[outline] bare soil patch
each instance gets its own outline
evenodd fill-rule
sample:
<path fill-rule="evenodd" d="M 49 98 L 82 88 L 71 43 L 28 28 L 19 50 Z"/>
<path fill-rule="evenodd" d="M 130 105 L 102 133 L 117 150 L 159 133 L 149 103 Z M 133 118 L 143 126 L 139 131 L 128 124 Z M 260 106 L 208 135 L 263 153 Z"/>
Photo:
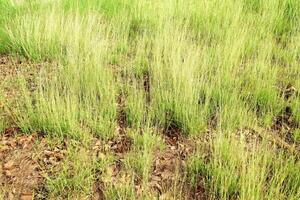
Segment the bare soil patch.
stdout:
<path fill-rule="evenodd" d="M 26 80 L 28 85 L 26 86 L 31 90 L 29 91 L 33 91 L 35 90 L 37 86 L 36 82 L 37 76 L 39 73 L 41 69 L 47 63 L 39 63 L 33 62 L 23 59 L 23 60 L 11 57 L 11 56 L 6 55 L 2 55 L 1 57 L 0 55 L 0 84 L 2 81 L 2 86 L 6 93 L 7 97 L 11 97 L 15 93 L 17 88 L 16 89 L 15 81 L 16 83 L 18 77 L 24 77 Z"/>
<path fill-rule="evenodd" d="M 2 135 L 0 142 L 0 183 L 3 191 L 1 191 L 3 194 L 5 199 L 45 199 L 47 196 L 47 191 L 44 186 L 45 182 L 45 178 L 52 175 L 59 170 L 59 166 L 64 157 L 63 147 L 59 147 L 53 148 L 48 145 L 44 138 L 39 137 L 37 134 L 28 135 L 20 134 L 20 130 L 16 128 L 8 128 Z"/>
<path fill-rule="evenodd" d="M 253 129 L 252 129 L 248 127 L 247 128 L 239 129 L 236 134 L 235 136 L 238 141 L 243 141 L 245 145 L 246 150 L 250 151 L 250 152 L 259 147 L 259 145 L 261 145 L 263 139 L 260 134 Z"/>
<path fill-rule="evenodd" d="M 118 137 L 113 140 L 108 142 L 109 146 L 110 144 L 110 149 L 120 157 L 123 157 L 123 154 L 129 151 L 131 147 L 132 143 L 131 137 L 130 139 L 127 135 L 119 135 Z"/>
<path fill-rule="evenodd" d="M 143 84 L 146 97 L 146 101 L 147 105 L 149 105 L 151 101 L 151 94 L 150 96 L 151 89 L 150 76 L 149 72 L 148 72 L 144 74 L 143 77 Z"/>
<path fill-rule="evenodd" d="M 195 193 L 191 196 L 195 196 L 197 191 L 192 189 L 189 184 L 186 180 L 186 174 L 185 170 L 186 166 L 186 158 L 195 152 L 195 143 L 191 140 L 183 136 L 181 130 L 177 127 L 171 125 L 162 131 L 166 145 L 166 149 L 162 151 L 156 151 L 154 154 L 154 158 L 153 169 L 150 180 L 150 184 L 154 191 L 159 196 L 173 190 L 177 190 L 182 191 L 188 193 Z"/>
<path fill-rule="evenodd" d="M 282 140 L 281 144 L 282 143 L 285 143 L 286 148 L 291 149 L 296 149 L 291 151 L 293 151 L 300 152 L 300 145 L 299 141 L 295 141 L 293 135 L 293 133 L 300 125 L 295 119 L 293 113 L 292 107 L 288 105 L 290 104 L 290 99 L 294 96 L 299 95 L 298 91 L 297 90 L 293 85 L 289 83 L 287 86 L 281 88 L 280 93 L 282 97 L 287 105 L 282 109 L 274 119 L 273 122 L 272 126 L 270 128 L 271 132 L 273 133 L 275 138 L 279 138 L 276 140 Z"/>
<path fill-rule="evenodd" d="M 126 133 L 126 129 L 127 123 L 126 113 L 124 109 L 125 105 L 125 98 L 123 94 L 120 94 L 118 97 L 117 101 L 118 105 L 118 110 L 117 108 L 118 113 L 117 114 L 118 130 L 119 135 L 122 135 Z"/>

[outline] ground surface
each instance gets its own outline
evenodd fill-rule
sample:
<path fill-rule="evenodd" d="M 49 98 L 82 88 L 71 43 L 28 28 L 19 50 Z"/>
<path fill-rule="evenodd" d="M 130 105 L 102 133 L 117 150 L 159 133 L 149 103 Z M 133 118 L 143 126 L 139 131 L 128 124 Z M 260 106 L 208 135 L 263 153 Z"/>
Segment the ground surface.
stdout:
<path fill-rule="evenodd" d="M 50 196 L 49 188 L 47 188 L 47 179 L 57 177 L 65 164 L 64 160 L 68 155 L 68 143 L 77 142 L 70 139 L 60 140 L 48 137 L 42 132 L 26 134 L 18 127 L 7 127 L 1 132 L 0 155 L 0 175 L 1 191 L 4 199 L 20 199 L 24 200 L 35 199 L 55 199 L 55 196 Z M 178 187 L 189 195 L 191 199 L 204 199 L 208 198 L 203 185 L 200 184 L 195 188 L 191 186 L 184 180 L 185 176 L 184 171 L 187 157 L 195 152 L 195 142 L 183 136 L 179 129 L 170 127 L 168 130 L 162 130 L 163 137 L 161 139 L 165 146 L 165 150 L 153 150 L 153 161 L 149 163 L 151 170 L 148 185 L 154 196 L 164 194 L 167 199 L 170 188 L 174 187 L 175 183 L 179 185 Z M 116 184 L 123 179 L 129 179 L 123 181 L 131 181 L 129 175 L 124 168 L 124 160 L 133 143 L 132 138 L 127 136 L 126 129 L 126 120 L 122 108 L 122 103 L 119 103 L 120 109 L 118 116 L 117 138 L 107 141 L 102 141 L 96 138 L 90 138 L 88 146 L 82 147 L 88 156 L 87 162 L 91 162 L 94 158 L 106 160 L 106 154 L 110 154 L 114 155 L 114 159 L 106 167 L 109 174 L 108 184 Z M 25 60 L 21 61 L 15 58 L 4 55 L 1 58 L 1 76 L 2 84 L 5 96 L 5 100 L 12 102 L 16 101 L 20 92 L 20 88 L 14 85 L 20 77 L 25 77 L 29 87 L 33 92 L 35 89 L 36 81 L 42 64 L 37 64 L 31 63 Z M 105 180 L 100 180 L 96 178 L 93 182 L 89 197 L 92 199 L 105 199 L 104 191 L 105 189 Z M 139 199 L 143 196 L 141 177 L 135 175 L 134 187 Z M 93 176 L 99 176 L 104 172 L 95 170 Z M 81 149 L 77 149 L 75 153 L 80 153 Z"/>
<path fill-rule="evenodd" d="M 261 200 L 300 200 L 300 91 L 300 4 L 298 0 L 226 0 L 221 2 L 217 0 L 180 0 L 176 1 L 134 0 L 62 0 L 52 1 L 0 0 L 0 199 L 107 199 L 142 199 Z"/>

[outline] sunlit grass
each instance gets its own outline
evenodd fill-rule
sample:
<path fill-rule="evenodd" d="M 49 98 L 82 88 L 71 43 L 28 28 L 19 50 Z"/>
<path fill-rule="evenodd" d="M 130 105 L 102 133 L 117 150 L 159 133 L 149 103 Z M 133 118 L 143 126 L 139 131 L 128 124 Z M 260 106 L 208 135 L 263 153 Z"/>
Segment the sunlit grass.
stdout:
<path fill-rule="evenodd" d="M 141 1 L 135 0 L 75 0 L 39 1 L 1 0 L 0 5 L 0 52 L 25 57 L 36 62 L 55 61 L 58 66 L 45 66 L 50 73 L 40 74 L 35 92 L 28 90 L 24 77 L 17 77 L 22 93 L 15 106 L 0 97 L 0 133 L 8 126 L 6 117 L 25 132 L 42 132 L 54 137 L 69 138 L 86 141 L 93 137 L 97 137 L 105 141 L 112 139 L 118 132 L 118 113 L 122 108 L 126 116 L 125 125 L 126 132 L 133 140 L 133 147 L 125 159 L 125 166 L 130 173 L 117 186 L 109 182 L 105 195 L 111 199 L 137 198 L 133 187 L 134 174 L 138 174 L 147 184 L 151 171 L 153 151 L 163 143 L 161 137 L 152 131 L 175 127 L 186 137 L 199 138 L 208 130 L 219 133 L 212 136 L 209 163 L 196 153 L 186 168 L 191 171 L 190 181 L 195 184 L 197 175 L 204 175 L 207 182 L 205 186 L 214 199 L 299 199 L 299 176 L 297 172 L 299 165 L 297 159 L 283 151 L 269 148 L 267 144 L 253 147 L 253 151 L 244 147 L 250 144 L 234 137 L 237 131 L 244 128 L 259 127 L 269 130 L 277 115 L 286 107 L 291 107 L 293 120 L 297 127 L 292 132 L 293 138 L 299 141 L 300 105 L 300 98 L 297 92 L 288 100 L 284 99 L 282 92 L 289 84 L 300 90 L 300 4 L 298 0 L 226 0 L 221 2 L 216 0 Z M 50 184 L 54 193 L 60 194 L 68 188 L 74 191 L 86 183 L 83 179 L 88 178 L 84 193 L 88 193 L 88 188 L 91 184 L 91 168 L 87 163 L 88 171 L 77 169 L 79 177 L 67 179 L 67 169 Z M 124 105 L 118 105 L 119 96 L 124 97 Z M 79 164 L 88 161 L 83 158 L 78 160 Z"/>

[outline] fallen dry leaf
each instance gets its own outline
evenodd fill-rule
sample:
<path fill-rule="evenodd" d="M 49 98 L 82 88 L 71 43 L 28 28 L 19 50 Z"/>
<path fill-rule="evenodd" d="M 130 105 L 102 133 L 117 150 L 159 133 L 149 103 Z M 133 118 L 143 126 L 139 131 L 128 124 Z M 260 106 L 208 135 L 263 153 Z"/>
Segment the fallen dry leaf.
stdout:
<path fill-rule="evenodd" d="M 20 200 L 33 200 L 33 194 L 31 193 L 27 193 L 29 194 L 21 194 Z"/>
<path fill-rule="evenodd" d="M 1 146 L 0 149 L 0 151 L 1 153 L 6 151 L 10 149 L 9 148 L 6 144 L 5 146 Z"/>
<path fill-rule="evenodd" d="M 12 177 L 12 175 L 11 171 L 7 170 L 5 170 L 4 173 L 4 175 L 8 177 Z"/>
<path fill-rule="evenodd" d="M 49 157 L 53 155 L 55 153 L 53 152 L 48 150 L 44 150 L 44 154 Z"/>
<path fill-rule="evenodd" d="M 13 161 L 9 161 L 3 165 L 3 169 L 6 170 L 10 170 L 14 168 L 14 162 Z"/>

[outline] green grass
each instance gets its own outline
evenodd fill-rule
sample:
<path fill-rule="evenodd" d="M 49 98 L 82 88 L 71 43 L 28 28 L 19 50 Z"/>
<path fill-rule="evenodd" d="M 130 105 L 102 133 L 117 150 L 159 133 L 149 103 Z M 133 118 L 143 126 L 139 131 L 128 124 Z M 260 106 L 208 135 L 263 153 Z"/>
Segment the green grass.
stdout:
<path fill-rule="evenodd" d="M 251 145 L 234 137 L 239 129 L 259 127 L 265 129 L 269 129 L 277 115 L 287 106 L 291 107 L 293 120 L 299 124 L 292 131 L 293 137 L 299 141 L 300 106 L 299 93 L 293 95 L 287 102 L 282 96 L 282 89 L 291 83 L 299 92 L 300 35 L 300 2 L 296 0 L 230 0 L 220 1 L 214 0 L 164 1 L 126 0 L 73 0 L 44 1 L 1 0 L 0 5 L 0 53 L 21 56 L 36 62 L 52 61 L 59 64 L 44 66 L 37 82 L 38 88 L 33 92 L 28 90 L 25 78 L 20 76 L 17 82 L 23 94 L 14 106 L 1 98 L 0 111 L 0 133 L 7 125 L 7 121 L 11 121 L 25 132 L 42 132 L 54 138 L 71 138 L 86 143 L 92 137 L 97 137 L 104 141 L 114 138 L 118 133 L 118 110 L 122 109 L 126 115 L 126 132 L 133 140 L 133 147 L 124 160 L 128 172 L 126 180 L 116 185 L 107 185 L 106 195 L 108 199 L 127 199 L 138 198 L 135 193 L 133 180 L 136 173 L 142 178 L 147 186 L 153 160 L 153 151 L 164 144 L 159 134 L 152 131 L 175 127 L 179 129 L 184 137 L 201 138 L 207 130 L 215 133 L 211 140 L 209 161 L 204 161 L 199 152 L 192 156 L 190 164 L 185 168 L 189 173 L 191 183 L 196 184 L 196 177 L 200 174 L 206 178 L 205 186 L 213 199 L 300 199 L 300 190 L 298 170 L 299 160 L 285 151 L 271 148 L 266 144 L 255 146 L 250 150 L 244 146 Z M 66 168 L 59 176 L 49 181 L 50 189 L 58 197 L 66 191 L 76 191 L 88 196 L 91 184 L 94 164 L 76 151 L 70 153 L 70 163 L 65 163 Z M 68 168 L 73 165 L 77 177 L 70 176 Z M 122 108 L 117 103 L 120 95 L 126 99 Z M 82 170 L 79 166 L 83 164 L 88 167 Z"/>
<path fill-rule="evenodd" d="M 61 199 L 74 199 L 83 198 L 85 199 L 92 195 L 91 190 L 93 183 L 94 179 L 93 168 L 96 162 L 93 157 L 91 161 L 87 151 L 82 148 L 80 150 L 78 143 L 76 143 L 69 146 L 66 157 L 64 161 L 63 166 L 58 175 L 48 178 L 46 185 L 48 191 L 50 191 L 49 197 L 53 198 L 58 197 Z"/>
<path fill-rule="evenodd" d="M 164 145 L 161 138 L 148 128 L 148 129 L 144 130 L 143 135 L 138 132 L 133 130 L 132 133 L 130 130 L 129 134 L 133 139 L 133 148 L 131 154 L 126 157 L 125 160 L 125 166 L 130 169 L 133 169 L 138 176 L 142 179 L 144 185 L 146 186 L 149 180 L 149 176 L 151 172 L 152 168 L 153 158 L 153 152 L 156 150 L 163 150 L 164 146 Z"/>

